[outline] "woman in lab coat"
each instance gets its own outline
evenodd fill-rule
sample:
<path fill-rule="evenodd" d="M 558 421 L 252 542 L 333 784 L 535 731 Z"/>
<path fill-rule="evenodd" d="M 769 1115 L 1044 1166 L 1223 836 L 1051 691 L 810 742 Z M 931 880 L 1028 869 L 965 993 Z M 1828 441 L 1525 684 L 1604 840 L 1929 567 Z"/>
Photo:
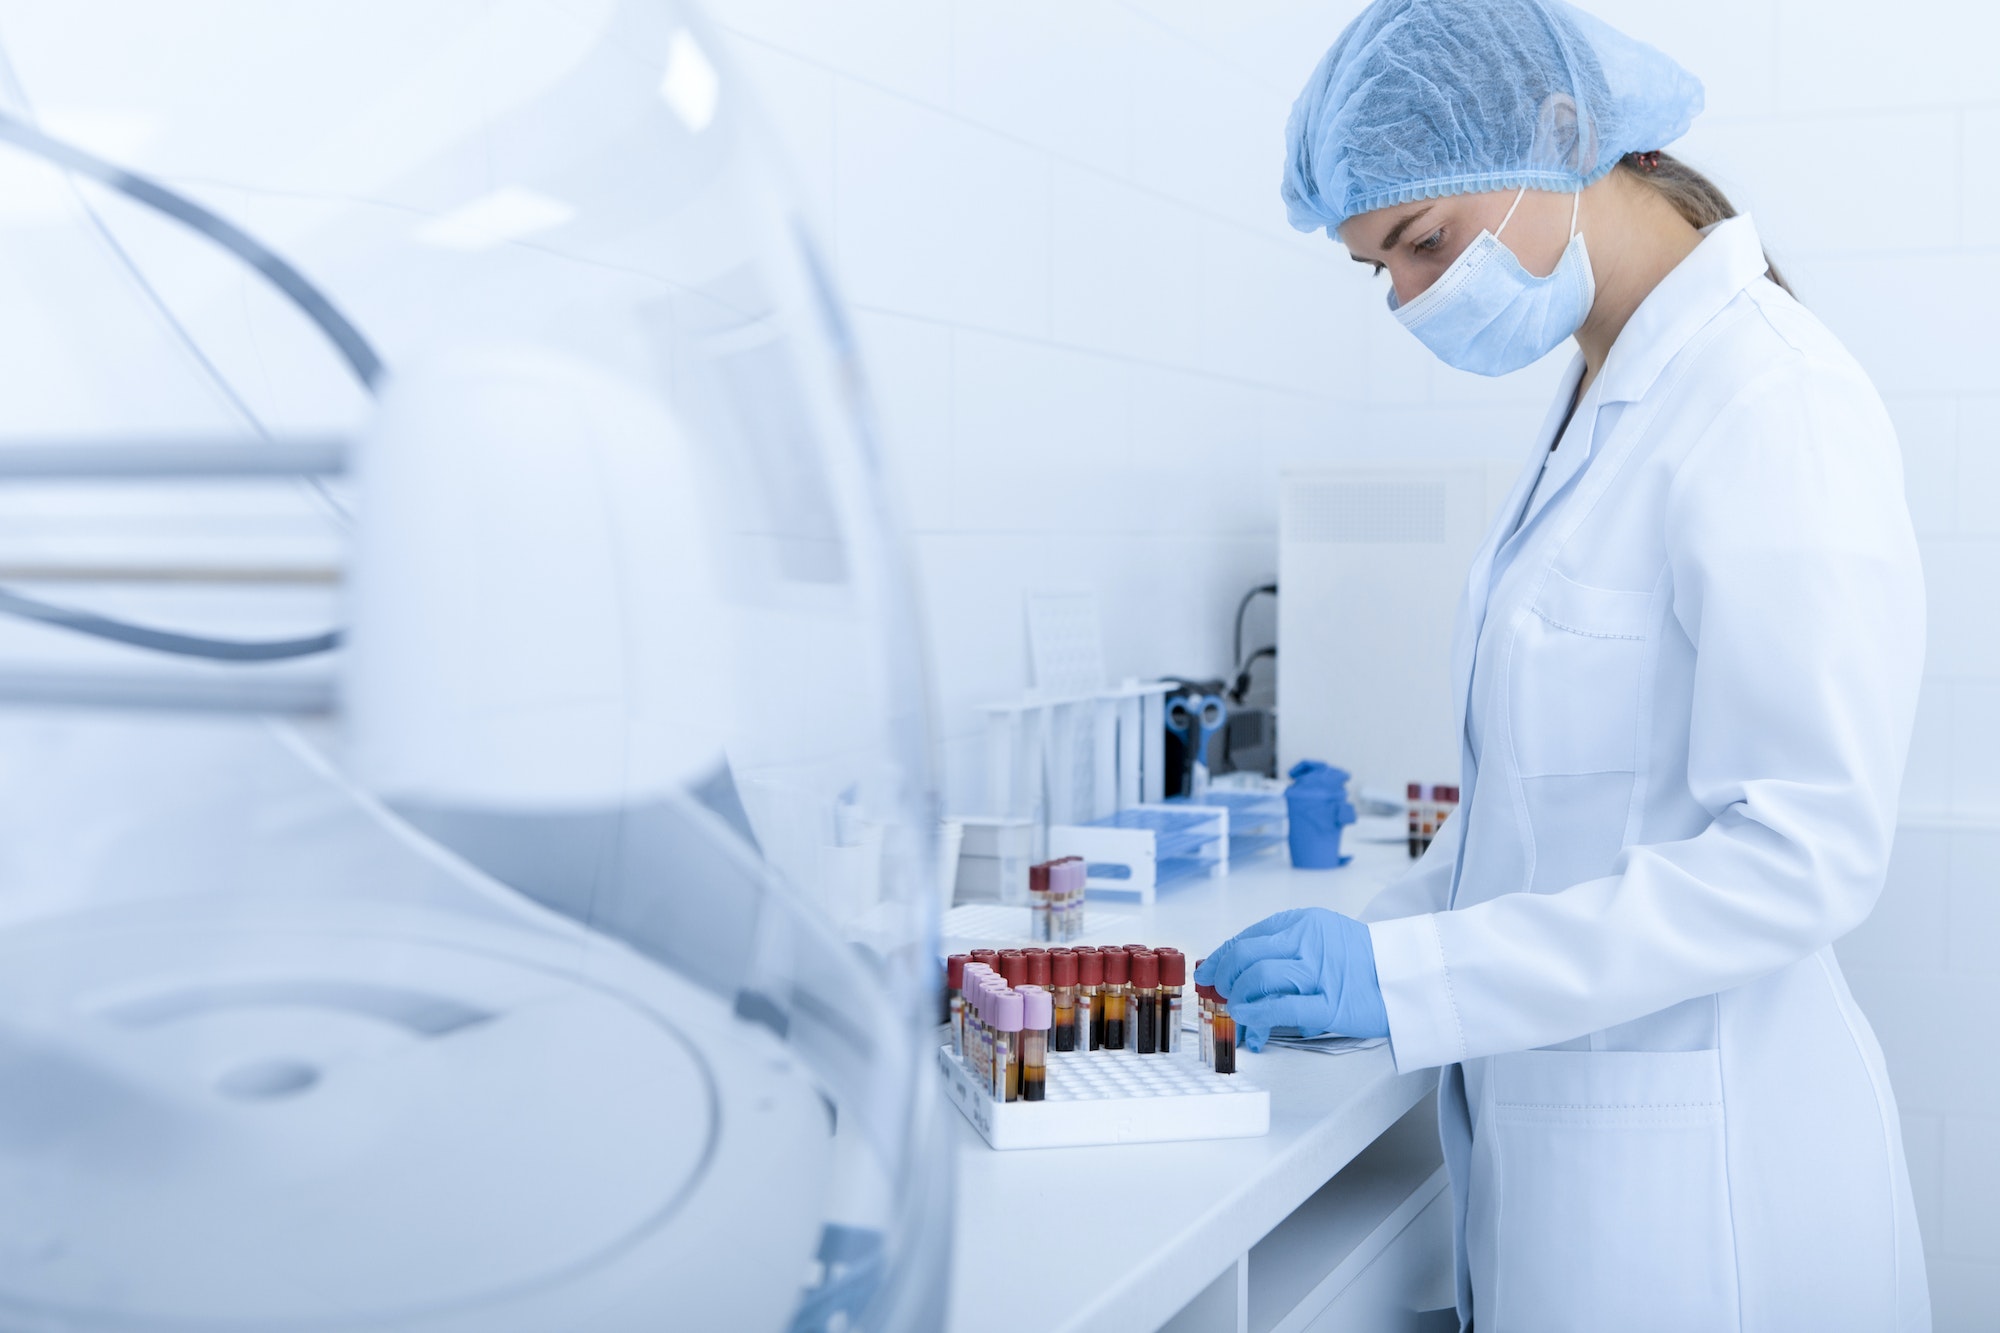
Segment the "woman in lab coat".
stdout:
<path fill-rule="evenodd" d="M 1411 875 L 1370 905 L 1368 926 L 1319 908 L 1279 914 L 1219 948 L 1199 977 L 1222 988 L 1253 1043 L 1276 1025 L 1389 1037 L 1399 1070 L 1441 1067 L 1440 1124 L 1456 1207 L 1459 1311 L 1481 1333 L 1928 1329 L 1931 1313 L 1896 1109 L 1877 1042 L 1849 992 L 1831 946 L 1872 910 L 1888 861 L 1926 639 L 1923 584 L 1891 425 L 1865 373 L 1770 268 L 1755 230 L 1706 180 L 1661 152 L 1700 110 L 1700 85 L 1663 55 L 1554 0 L 1377 0 L 1329 51 L 1292 113 L 1286 195 L 1295 226 L 1325 229 L 1388 278 L 1394 316 L 1451 365 L 1495 375 L 1528 365 L 1573 335 L 1580 349 L 1469 577 L 1458 615 L 1453 677 L 1464 745 L 1461 808 Z"/>

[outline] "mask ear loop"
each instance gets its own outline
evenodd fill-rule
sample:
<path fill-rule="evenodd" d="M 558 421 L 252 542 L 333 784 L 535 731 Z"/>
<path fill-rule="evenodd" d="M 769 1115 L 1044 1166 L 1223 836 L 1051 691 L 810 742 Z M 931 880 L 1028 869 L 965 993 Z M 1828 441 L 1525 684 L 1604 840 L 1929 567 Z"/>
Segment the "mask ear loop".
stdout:
<path fill-rule="evenodd" d="M 1496 240 L 1511 220 L 1525 196 L 1526 187 L 1524 185 L 1518 193 L 1499 227 L 1494 233 Z M 1581 190 L 1573 193 L 1573 208 L 1569 236 L 1569 240 L 1574 240 L 1577 234 L 1577 225 L 1580 214 Z"/>

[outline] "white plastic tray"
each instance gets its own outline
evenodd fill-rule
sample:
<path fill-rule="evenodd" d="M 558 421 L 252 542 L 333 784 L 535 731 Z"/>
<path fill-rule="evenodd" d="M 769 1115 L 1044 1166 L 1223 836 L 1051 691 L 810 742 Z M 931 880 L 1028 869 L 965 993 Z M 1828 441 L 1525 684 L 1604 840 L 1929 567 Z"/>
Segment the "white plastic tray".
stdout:
<path fill-rule="evenodd" d="M 1240 1075 L 1217 1075 L 1192 1054 L 1144 1055 L 1122 1051 L 1048 1055 L 1045 1101 L 996 1103 L 946 1044 L 938 1057 L 951 1098 L 993 1149 L 1004 1150 L 1261 1136 L 1269 1131 L 1269 1093 Z"/>

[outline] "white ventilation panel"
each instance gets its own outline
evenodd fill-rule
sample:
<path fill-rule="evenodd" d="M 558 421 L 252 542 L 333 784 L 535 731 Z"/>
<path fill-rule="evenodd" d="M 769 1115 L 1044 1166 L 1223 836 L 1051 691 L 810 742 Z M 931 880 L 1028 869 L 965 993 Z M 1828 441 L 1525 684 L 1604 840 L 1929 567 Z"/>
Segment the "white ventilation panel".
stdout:
<path fill-rule="evenodd" d="M 1287 470 L 1281 481 L 1279 583 L 1279 740 L 1284 768 L 1303 758 L 1322 759 L 1352 771 L 1360 785 L 1397 791 L 1408 781 L 1457 782 L 1460 755 L 1450 688 L 1450 642 L 1454 612 L 1469 568 L 1493 515 L 1519 473 L 1516 463 L 1373 465 Z"/>
<path fill-rule="evenodd" d="M 1449 486 L 1443 478 L 1385 479 L 1298 475 L 1296 482 L 1289 475 L 1284 493 L 1283 531 L 1295 542 L 1441 544 L 1446 542 Z"/>

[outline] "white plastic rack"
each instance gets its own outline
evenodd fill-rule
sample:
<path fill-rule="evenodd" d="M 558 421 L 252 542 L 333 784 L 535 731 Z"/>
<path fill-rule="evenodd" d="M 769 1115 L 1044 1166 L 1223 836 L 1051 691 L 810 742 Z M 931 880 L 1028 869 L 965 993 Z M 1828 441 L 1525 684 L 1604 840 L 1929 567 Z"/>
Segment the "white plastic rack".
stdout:
<path fill-rule="evenodd" d="M 1262 1136 L 1270 1130 L 1269 1093 L 1240 1075 L 1218 1075 L 1191 1053 L 1141 1055 L 1126 1051 L 1048 1054 L 1045 1101 L 997 1103 L 947 1044 L 939 1049 L 939 1062 L 952 1099 L 994 1150 L 1005 1150 Z"/>

